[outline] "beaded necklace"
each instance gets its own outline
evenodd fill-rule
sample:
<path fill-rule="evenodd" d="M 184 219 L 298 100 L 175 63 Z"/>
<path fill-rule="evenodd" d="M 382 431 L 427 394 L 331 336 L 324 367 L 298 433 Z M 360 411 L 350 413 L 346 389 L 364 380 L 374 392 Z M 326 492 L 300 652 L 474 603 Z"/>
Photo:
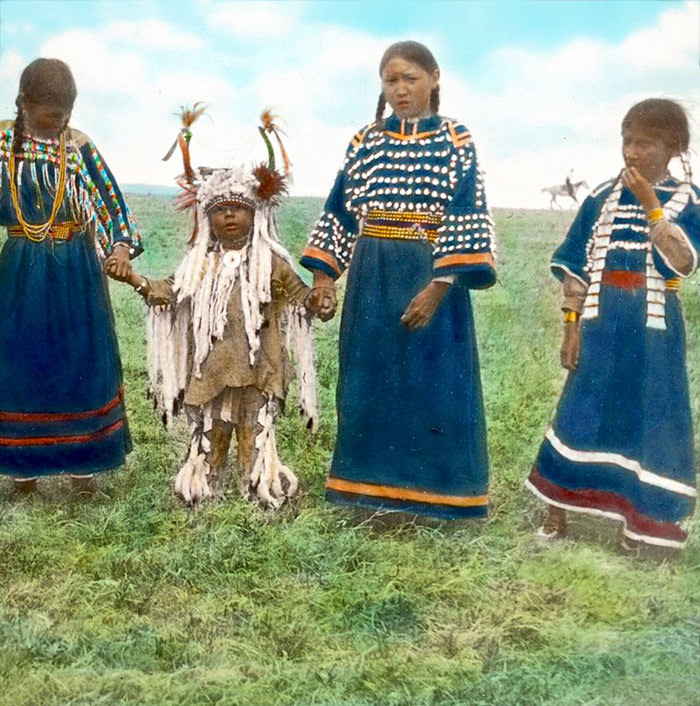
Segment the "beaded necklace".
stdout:
<path fill-rule="evenodd" d="M 46 238 L 55 220 L 64 198 L 66 182 L 66 155 L 65 132 L 61 132 L 59 147 L 60 153 L 58 183 L 50 216 L 46 222 L 37 224 L 27 223 L 23 217 L 17 189 L 16 174 L 16 153 L 12 150 L 8 161 L 10 188 L 13 206 L 19 223 L 26 237 L 33 242 L 41 242 Z M 15 137 L 13 134 L 13 142 Z"/>

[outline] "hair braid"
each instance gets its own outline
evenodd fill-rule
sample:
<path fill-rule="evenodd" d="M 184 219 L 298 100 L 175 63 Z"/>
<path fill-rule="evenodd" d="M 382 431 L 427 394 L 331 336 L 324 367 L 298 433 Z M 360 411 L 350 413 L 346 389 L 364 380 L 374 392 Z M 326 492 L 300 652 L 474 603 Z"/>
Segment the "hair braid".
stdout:
<path fill-rule="evenodd" d="M 691 183 L 692 181 L 692 170 L 688 151 L 682 151 L 679 156 L 683 169 L 686 182 Z"/>
<path fill-rule="evenodd" d="M 19 97 L 16 102 L 17 106 L 17 115 L 14 123 L 13 130 L 12 146 L 11 150 L 12 156 L 16 161 L 20 161 L 22 154 L 22 144 L 24 140 L 25 125 L 24 124 L 24 112 L 19 102 Z"/>
<path fill-rule="evenodd" d="M 384 121 L 383 117 L 386 105 L 386 99 L 384 94 L 382 90 L 379 95 L 375 116 L 375 121 L 379 129 L 382 129 L 384 125 Z"/>
<path fill-rule="evenodd" d="M 430 97 L 430 107 L 432 112 L 436 114 L 439 112 L 440 98 L 440 88 L 438 84 L 431 92 Z"/>

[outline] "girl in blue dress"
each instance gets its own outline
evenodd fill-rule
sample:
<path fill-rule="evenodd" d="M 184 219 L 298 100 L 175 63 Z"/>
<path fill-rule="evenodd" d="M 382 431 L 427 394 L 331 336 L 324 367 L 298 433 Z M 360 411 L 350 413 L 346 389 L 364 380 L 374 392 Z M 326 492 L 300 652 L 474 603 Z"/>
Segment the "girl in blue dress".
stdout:
<path fill-rule="evenodd" d="M 122 465 L 131 446 L 124 408 L 122 373 L 107 285 L 100 257 L 107 257 L 106 267 L 124 279 L 131 270 L 130 259 L 140 251 L 139 236 L 115 180 L 90 138 L 67 125 L 77 92 L 69 66 L 56 59 L 37 59 L 26 67 L 21 76 L 17 101 L 17 120 L 0 122 L 0 224 L 8 229 L 0 259 L 0 473 L 13 477 L 18 490 L 34 490 L 38 477 L 61 473 L 70 474 L 79 490 L 93 489 L 93 473 Z"/>
<path fill-rule="evenodd" d="M 622 123 L 622 150 L 625 166 L 620 175 L 596 188 L 583 204 L 564 242 L 553 255 L 552 272 L 562 281 L 564 293 L 565 333 L 561 354 L 562 366 L 570 371 L 553 422 L 544 439 L 526 485 L 548 504 L 548 515 L 538 535 L 545 540 L 561 537 L 566 531 L 566 509 L 623 521 L 623 547 L 634 548 L 640 543 L 680 549 L 687 540 L 686 522 L 693 512 L 696 496 L 692 422 L 685 359 L 685 334 L 679 294 L 679 280 L 695 272 L 700 244 L 700 192 L 690 181 L 688 120 L 682 108 L 672 100 L 648 99 L 630 108 Z M 669 160 L 679 155 L 686 171 L 682 182 L 668 174 Z"/>
<path fill-rule="evenodd" d="M 488 209 L 474 144 L 467 128 L 458 121 L 439 115 L 439 68 L 431 52 L 418 42 L 406 41 L 389 46 L 379 65 L 382 88 L 375 121 L 360 130 L 351 141 L 343 164 L 302 257 L 302 264 L 313 272 L 314 280 L 309 302 L 321 318 L 330 318 L 336 309 L 334 282 L 349 269 L 341 323 L 337 399 L 337 437 L 326 492 L 328 500 L 345 504 L 428 515 L 438 518 L 484 517 L 488 509 L 488 458 L 478 359 L 469 289 L 487 288 L 495 284 L 493 223 Z M 383 119 L 386 102 L 393 114 Z"/>

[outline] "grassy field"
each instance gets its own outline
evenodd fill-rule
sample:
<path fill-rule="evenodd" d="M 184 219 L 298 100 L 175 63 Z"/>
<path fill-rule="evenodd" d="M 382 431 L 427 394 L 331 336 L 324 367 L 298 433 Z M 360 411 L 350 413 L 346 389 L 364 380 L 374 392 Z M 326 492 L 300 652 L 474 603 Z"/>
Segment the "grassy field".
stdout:
<path fill-rule="evenodd" d="M 125 470 L 100 477 L 101 495 L 89 501 L 73 496 L 66 480 L 44 481 L 40 496 L 27 500 L 15 498 L 7 481 L 0 484 L 0 705 L 5 706 L 192 705 L 273 706 L 580 706 L 697 706 L 700 702 L 700 535 L 695 524 L 687 550 L 673 556 L 650 550 L 636 558 L 620 554 L 618 527 L 588 518 L 572 518 L 570 538 L 552 547 L 541 546 L 533 536 L 542 508 L 522 487 L 564 380 L 557 361 L 561 319 L 556 282 L 548 274 L 548 257 L 573 216 L 572 212 L 496 211 L 501 246 L 500 281 L 493 289 L 475 295 L 492 468 L 492 515 L 488 524 L 382 524 L 324 504 L 323 484 L 334 436 L 334 393 L 338 320 L 316 327 L 322 422 L 315 436 L 308 435 L 293 412 L 280 422 L 281 454 L 302 479 L 305 492 L 279 516 L 269 519 L 232 493 L 225 502 L 193 511 L 184 510 L 172 496 L 171 480 L 184 452 L 185 428 L 165 432 L 147 401 L 143 312 L 141 300 L 123 285 L 112 285 L 125 371 L 130 421 L 135 447 Z M 130 201 L 144 232 L 147 251 L 138 261 L 138 270 L 154 276 L 170 273 L 179 258 L 188 227 L 163 197 L 133 197 Z M 689 370 L 695 419 L 700 417 L 700 283 L 696 277 L 682 286 L 688 329 Z M 297 254 L 320 207 L 319 200 L 294 199 L 283 209 L 280 225 L 290 248 Z"/>

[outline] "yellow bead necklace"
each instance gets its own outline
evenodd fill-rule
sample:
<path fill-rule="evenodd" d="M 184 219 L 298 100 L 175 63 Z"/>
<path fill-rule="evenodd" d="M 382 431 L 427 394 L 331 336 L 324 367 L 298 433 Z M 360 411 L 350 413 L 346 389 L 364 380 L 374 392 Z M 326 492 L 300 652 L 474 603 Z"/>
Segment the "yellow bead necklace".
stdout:
<path fill-rule="evenodd" d="M 16 174 L 16 155 L 13 149 L 8 161 L 10 187 L 13 206 L 19 223 L 26 237 L 34 242 L 41 242 L 46 238 L 55 220 L 64 198 L 66 181 L 66 155 L 65 132 L 61 132 L 59 146 L 60 154 L 58 183 L 50 216 L 46 222 L 37 224 L 27 223 L 23 217 L 17 189 Z"/>

